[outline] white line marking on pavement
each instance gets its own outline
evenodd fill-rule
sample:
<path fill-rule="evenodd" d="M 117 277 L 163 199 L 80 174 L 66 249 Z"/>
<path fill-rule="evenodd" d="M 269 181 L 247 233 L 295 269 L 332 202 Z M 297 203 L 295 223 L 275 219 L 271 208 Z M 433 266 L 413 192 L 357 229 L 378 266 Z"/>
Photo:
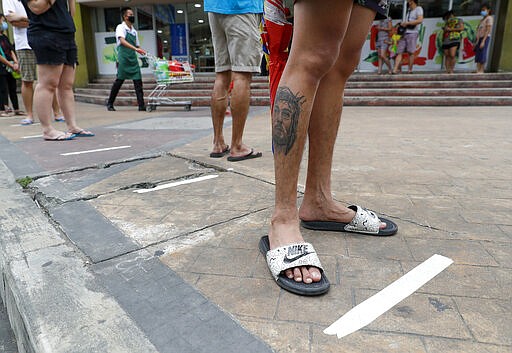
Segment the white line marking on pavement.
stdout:
<path fill-rule="evenodd" d="M 341 338 L 354 332 L 364 327 L 404 299 L 413 293 L 453 263 L 452 259 L 436 254 L 431 257 L 391 284 L 379 292 L 353 308 L 323 331 L 327 335 L 336 335 Z"/>
<path fill-rule="evenodd" d="M 38 138 L 43 137 L 43 135 L 34 135 L 30 136 L 23 136 L 22 139 Z"/>
<path fill-rule="evenodd" d="M 171 183 L 163 184 L 151 189 L 140 189 L 134 190 L 134 192 L 139 193 L 145 193 L 160 190 L 177 186 L 182 185 L 198 182 L 210 179 L 216 178 L 219 176 L 217 175 L 205 175 L 207 176 L 202 176 L 197 178 L 189 179 Z"/>
<path fill-rule="evenodd" d="M 75 152 L 63 153 L 60 155 L 65 156 L 82 154 L 99 152 L 113 150 L 129 148 L 132 146 L 127 145 L 125 146 L 121 146 L 106 148 L 90 150 L 81 151 Z"/>

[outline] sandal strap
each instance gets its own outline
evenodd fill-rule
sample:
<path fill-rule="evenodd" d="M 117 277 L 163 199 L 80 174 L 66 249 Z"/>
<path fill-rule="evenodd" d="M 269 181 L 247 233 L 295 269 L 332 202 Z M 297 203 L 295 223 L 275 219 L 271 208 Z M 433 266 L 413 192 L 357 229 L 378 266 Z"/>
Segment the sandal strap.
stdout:
<path fill-rule="evenodd" d="M 296 243 L 270 250 L 266 254 L 267 264 L 275 280 L 277 280 L 282 271 L 293 268 L 304 266 L 311 266 L 316 267 L 323 271 L 323 268 L 313 246 L 309 243 Z"/>
<path fill-rule="evenodd" d="M 369 234 L 378 234 L 380 229 L 381 222 L 378 216 L 372 211 L 363 208 L 357 205 L 352 205 L 348 207 L 356 212 L 356 214 L 350 223 L 349 223 L 344 227 L 345 231 L 352 232 L 364 233 Z"/>

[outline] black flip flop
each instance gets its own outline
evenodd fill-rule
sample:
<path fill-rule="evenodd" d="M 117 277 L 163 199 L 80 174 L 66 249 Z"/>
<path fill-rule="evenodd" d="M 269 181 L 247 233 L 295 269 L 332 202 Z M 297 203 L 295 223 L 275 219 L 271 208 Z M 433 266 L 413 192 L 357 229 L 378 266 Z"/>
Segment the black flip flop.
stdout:
<path fill-rule="evenodd" d="M 230 152 L 229 145 L 221 152 L 211 152 L 209 156 L 211 158 L 221 158 Z"/>
<path fill-rule="evenodd" d="M 303 282 L 297 282 L 293 279 L 286 277 L 284 273 L 279 274 L 278 278 L 276 279 L 276 283 L 282 288 L 292 293 L 305 296 L 316 296 L 324 294 L 328 292 L 330 287 L 330 283 L 325 274 L 323 270 L 321 270 L 322 276 L 320 282 L 313 282 L 308 284 Z M 262 254 L 266 257 L 267 252 L 270 251 L 270 248 L 268 236 L 263 236 L 259 242 L 259 249 Z"/>
<path fill-rule="evenodd" d="M 262 153 L 260 152 L 254 153 L 254 149 L 250 149 L 252 150 L 247 154 L 242 156 L 236 156 L 238 157 L 233 156 L 229 156 L 227 159 L 228 161 L 233 162 L 241 161 L 251 159 L 262 157 Z"/>

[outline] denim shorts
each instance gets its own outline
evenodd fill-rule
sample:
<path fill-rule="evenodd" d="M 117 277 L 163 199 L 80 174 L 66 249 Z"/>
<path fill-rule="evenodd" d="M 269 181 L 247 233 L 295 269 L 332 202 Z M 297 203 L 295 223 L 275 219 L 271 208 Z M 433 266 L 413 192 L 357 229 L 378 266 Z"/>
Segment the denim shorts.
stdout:
<path fill-rule="evenodd" d="M 34 52 L 36 57 L 36 61 L 38 65 L 62 65 L 75 66 L 77 63 L 77 48 L 74 37 L 74 33 L 39 32 L 28 33 L 28 42 Z"/>

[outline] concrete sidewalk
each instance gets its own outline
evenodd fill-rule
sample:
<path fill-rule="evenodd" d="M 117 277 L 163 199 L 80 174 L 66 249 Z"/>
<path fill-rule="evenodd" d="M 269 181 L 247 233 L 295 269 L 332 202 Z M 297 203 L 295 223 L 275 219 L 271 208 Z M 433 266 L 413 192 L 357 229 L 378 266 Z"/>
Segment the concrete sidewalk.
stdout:
<path fill-rule="evenodd" d="M 147 140 L 175 136 L 177 140 L 144 145 L 135 154 L 115 155 L 94 164 L 89 157 L 74 157 L 65 168 L 56 164 L 57 150 L 68 146 L 90 148 L 95 140 L 72 145 L 25 142 L 14 127 L 2 126 L 0 181 L 0 263 L 4 280 L 2 296 L 18 339 L 20 351 L 37 352 L 277 352 L 512 352 L 512 328 L 512 199 L 511 108 L 485 107 L 346 108 L 334 158 L 332 188 L 338 201 L 362 205 L 396 221 L 400 231 L 395 237 L 381 238 L 302 230 L 306 240 L 314 244 L 333 286 L 328 294 L 318 298 L 302 298 L 281 290 L 272 279 L 256 244 L 266 234 L 273 205 L 273 161 L 271 153 L 269 115 L 267 109 L 255 109 L 247 124 L 246 143 L 263 153 L 263 158 L 236 163 L 208 158 L 212 138 L 205 112 L 160 111 L 158 116 L 121 112 L 106 119 L 101 111 L 86 104 L 77 104 L 77 110 L 90 119 L 87 128 L 97 128 L 99 142 L 109 132 Z M 367 327 L 341 339 L 321 333 L 324 329 L 353 307 L 379 291 L 437 252 L 454 260 L 454 264 Z M 26 175 L 35 179 L 24 193 L 14 179 Z M 155 187 L 206 176 L 210 179 L 164 188 Z M 198 124 L 180 130 L 187 118 Z M 299 183 L 304 186 L 306 162 Z M 162 128 L 162 119 L 174 122 Z"/>

